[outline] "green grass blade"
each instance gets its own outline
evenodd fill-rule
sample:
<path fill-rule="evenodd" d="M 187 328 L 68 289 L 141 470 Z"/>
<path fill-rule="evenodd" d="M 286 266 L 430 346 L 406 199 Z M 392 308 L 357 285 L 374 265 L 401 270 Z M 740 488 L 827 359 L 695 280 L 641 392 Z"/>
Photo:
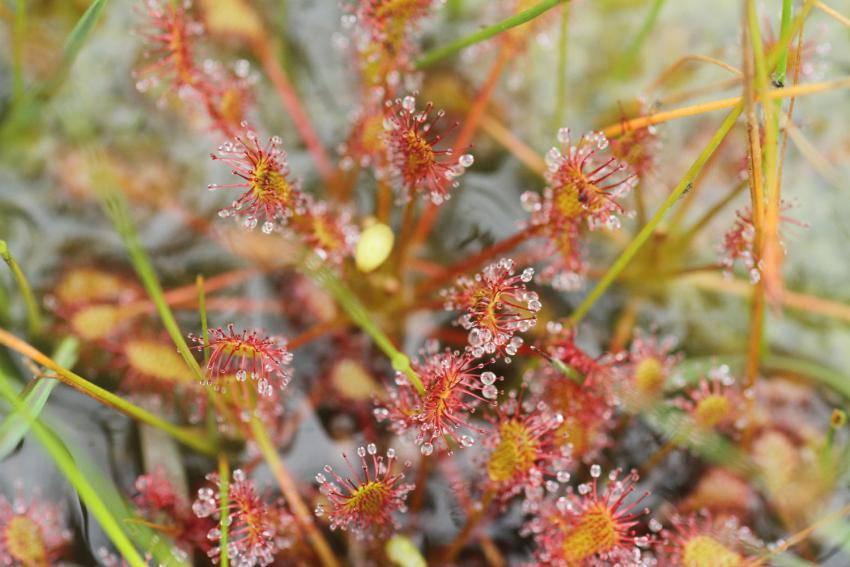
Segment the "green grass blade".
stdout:
<path fill-rule="evenodd" d="M 29 420 L 19 412 L 15 411 L 9 414 L 0 425 L 0 460 L 6 458 L 20 442 L 29 430 Z M 31 388 L 27 388 L 22 401 L 29 409 L 30 415 L 37 418 L 40 414 L 54 388 L 59 384 L 58 380 L 47 378 L 33 380 Z M 77 360 L 79 344 L 75 338 L 69 337 L 62 341 L 53 356 L 58 363 L 66 367 L 73 367 Z M 53 371 L 47 371 L 46 376 L 55 375 Z"/>
<path fill-rule="evenodd" d="M 564 0 L 544 0 L 535 6 L 490 26 L 484 28 L 474 33 L 443 46 L 427 52 L 416 62 L 416 66 L 420 69 L 426 68 L 440 60 L 476 43 L 486 40 L 517 26 L 527 23 L 562 2 Z"/>
<path fill-rule="evenodd" d="M 80 51 L 86 42 L 106 5 L 108 0 L 94 0 L 79 19 L 65 42 L 59 64 L 41 88 L 41 96 L 53 93 L 62 83 L 67 76 Z"/>
<path fill-rule="evenodd" d="M 131 567 L 146 567 L 147 565 L 128 537 L 120 523 L 100 497 L 100 491 L 92 485 L 87 476 L 78 469 L 73 458 L 59 438 L 52 431 L 33 416 L 25 403 L 18 398 L 9 378 L 5 373 L 0 373 L 0 395 L 7 399 L 17 411 L 27 419 L 33 432 L 39 440 L 64 476 L 75 489 L 83 503 L 92 514 L 126 561 Z"/>
<path fill-rule="evenodd" d="M 738 104 L 729 114 L 701 153 L 682 179 L 642 229 L 626 247 L 621 254 L 590 293 L 585 298 L 569 319 L 574 326 L 585 316 L 596 301 L 618 277 L 656 229 L 670 208 L 692 187 L 692 183 L 708 160 L 735 124 L 742 110 L 742 105 Z"/>
<path fill-rule="evenodd" d="M 94 0 L 79 19 L 64 44 L 61 56 L 57 67 L 44 82 L 28 91 L 18 100 L 0 130 L 0 138 L 9 138 L 14 133 L 24 128 L 41 117 L 41 107 L 57 90 L 67 77 L 73 64 L 99 18 L 108 0 Z"/>
<path fill-rule="evenodd" d="M 614 68 L 613 73 L 615 76 L 621 78 L 625 76 L 632 67 L 640 54 L 641 49 L 644 44 L 651 34 L 654 28 L 664 4 L 666 0 L 654 0 L 649 12 L 643 22 L 639 30 L 634 38 L 629 44 L 619 62 Z"/>
<path fill-rule="evenodd" d="M 187 365 L 199 382 L 204 380 L 203 373 L 188 345 L 166 300 L 154 268 L 139 239 L 123 196 L 112 185 L 113 179 L 109 172 L 104 170 L 96 182 L 99 186 L 103 207 L 123 241 L 133 266 L 155 307 L 166 330 Z"/>
<path fill-rule="evenodd" d="M 395 347 L 392 342 L 371 318 L 362 303 L 334 273 L 326 267 L 323 261 L 315 255 L 310 255 L 301 263 L 307 272 L 327 291 L 331 294 L 347 313 L 350 319 L 372 338 L 375 343 L 390 359 L 394 369 L 405 374 L 412 384 L 420 394 L 424 394 L 425 390 L 421 380 L 411 366 L 409 358 Z"/>
<path fill-rule="evenodd" d="M 33 336 L 40 334 L 42 327 L 42 319 L 40 310 L 38 304 L 31 287 L 21 268 L 12 255 L 7 243 L 5 240 L 0 240 L 0 255 L 8 266 L 18 286 L 24 302 L 26 309 L 30 335 Z"/>

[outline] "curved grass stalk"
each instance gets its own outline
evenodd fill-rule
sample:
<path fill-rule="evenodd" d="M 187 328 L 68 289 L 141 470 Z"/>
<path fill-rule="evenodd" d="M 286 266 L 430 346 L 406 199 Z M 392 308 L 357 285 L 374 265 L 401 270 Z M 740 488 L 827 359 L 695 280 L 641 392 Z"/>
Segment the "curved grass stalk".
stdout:
<path fill-rule="evenodd" d="M 30 335 L 35 336 L 39 335 L 42 329 L 42 319 L 40 309 L 31 287 L 25 275 L 11 253 L 5 240 L 0 240 L 0 255 L 8 266 L 14 278 L 23 298 L 26 309 Z"/>
<path fill-rule="evenodd" d="M 742 75 L 741 71 L 735 67 L 715 58 L 698 54 L 690 54 L 681 57 L 665 69 L 645 91 L 652 93 L 662 84 L 668 80 L 673 73 L 689 62 L 702 62 L 714 65 L 727 71 L 738 77 Z"/>
<path fill-rule="evenodd" d="M 141 244 L 122 195 L 112 188 L 103 188 L 101 196 L 104 208 L 124 243 L 133 266 L 155 306 L 165 328 L 187 366 L 199 381 L 203 381 L 203 374 L 188 345 L 165 298 L 154 268 L 147 254 Z M 105 181 L 109 183 L 109 172 L 104 171 Z"/>
<path fill-rule="evenodd" d="M 351 320 L 372 338 L 379 348 L 389 357 L 394 369 L 404 374 L 419 393 L 424 394 L 425 390 L 421 380 L 411 366 L 409 358 L 397 349 L 389 338 L 371 319 L 359 299 L 346 287 L 344 283 L 331 272 L 317 256 L 309 255 L 302 263 L 305 269 L 333 296 L 346 312 Z"/>
<path fill-rule="evenodd" d="M 184 444 L 199 452 L 210 455 L 217 454 L 215 445 L 197 434 L 195 430 L 181 427 L 173 424 L 88 381 L 84 378 L 63 367 L 30 345 L 3 329 L 0 329 L 0 343 L 30 359 L 38 364 L 56 372 L 58 379 L 67 385 L 96 400 L 132 418 L 162 430 Z"/>
<path fill-rule="evenodd" d="M 415 62 L 418 69 L 422 69 L 432 65 L 443 58 L 450 56 L 469 46 L 486 40 L 510 29 L 526 23 L 530 21 L 564 1 L 565 0 L 544 0 L 538 4 L 524 11 L 514 15 L 502 21 L 484 28 L 467 36 L 454 41 L 445 46 L 439 47 L 427 52 Z"/>
<path fill-rule="evenodd" d="M 595 302 L 615 280 L 649 238 L 661 221 L 667 212 L 691 186 L 693 181 L 702 169 L 705 164 L 735 124 L 743 108 L 739 105 L 729 114 L 682 179 L 643 228 L 627 246 L 618 258 L 570 317 L 570 323 L 575 326 L 589 311 Z"/>
<path fill-rule="evenodd" d="M 624 54 L 613 70 L 613 75 L 622 78 L 631 68 L 640 53 L 641 48 L 649 37 L 657 21 L 665 0 L 654 0 L 646 17 L 634 38 L 624 51 Z"/>
<path fill-rule="evenodd" d="M 147 565 L 123 529 L 120 523 L 100 497 L 98 491 L 75 465 L 73 458 L 55 434 L 31 414 L 29 407 L 20 400 L 11 385 L 10 380 L 4 373 L 0 372 L 0 394 L 12 404 L 13 408 L 29 421 L 31 429 L 64 476 L 74 488 L 87 508 L 98 521 L 104 531 L 131 567 L 146 567 Z"/>

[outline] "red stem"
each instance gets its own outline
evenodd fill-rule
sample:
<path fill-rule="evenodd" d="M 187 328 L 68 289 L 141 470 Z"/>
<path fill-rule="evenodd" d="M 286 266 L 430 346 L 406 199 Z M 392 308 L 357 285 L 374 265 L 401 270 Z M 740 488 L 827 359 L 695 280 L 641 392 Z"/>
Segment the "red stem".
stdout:
<path fill-rule="evenodd" d="M 282 103 L 293 122 L 296 129 L 312 157 L 318 172 L 324 183 L 329 187 L 333 187 L 336 181 L 336 169 L 332 163 L 300 100 L 283 68 L 270 43 L 265 41 L 257 41 L 252 44 L 253 50 L 271 81 Z"/>

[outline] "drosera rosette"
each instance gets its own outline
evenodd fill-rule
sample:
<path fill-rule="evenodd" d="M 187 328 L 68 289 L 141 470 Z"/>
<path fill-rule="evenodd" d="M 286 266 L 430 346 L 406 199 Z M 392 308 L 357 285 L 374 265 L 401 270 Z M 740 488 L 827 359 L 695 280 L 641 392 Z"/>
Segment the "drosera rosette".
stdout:
<path fill-rule="evenodd" d="M 668 383 L 673 379 L 677 368 L 683 357 L 672 352 L 677 344 L 677 338 L 671 335 L 662 337 L 637 329 L 625 359 L 616 368 L 618 374 L 623 378 L 617 386 L 617 394 L 632 410 L 638 410 L 659 399 Z"/>
<path fill-rule="evenodd" d="M 430 116 L 433 106 L 430 102 L 423 110 L 417 110 L 416 96 L 408 95 L 386 103 L 386 112 L 384 120 L 384 142 L 388 158 L 386 171 L 378 171 L 379 177 L 387 176 L 394 180 L 400 192 L 399 196 L 402 201 L 407 201 L 418 193 L 426 193 L 433 204 L 439 205 L 450 198 L 450 190 L 459 186 L 458 177 L 475 162 L 472 154 L 463 154 L 455 158 L 451 149 L 437 149 L 444 135 L 435 133 L 436 126 L 445 113 L 441 110 L 436 112 L 433 121 Z"/>
<path fill-rule="evenodd" d="M 189 553 L 196 548 L 206 553 L 211 546 L 206 534 L 213 526 L 211 518 L 200 518 L 193 513 L 190 500 L 180 494 L 172 482 L 168 479 L 164 469 L 158 468 L 137 478 L 134 484 L 136 492 L 132 499 L 137 514 L 157 530 L 169 535 L 184 553 Z"/>
<path fill-rule="evenodd" d="M 412 433 L 422 455 L 430 455 L 436 450 L 452 451 L 456 447 L 465 448 L 475 444 L 475 435 L 482 430 L 471 423 L 471 417 L 482 404 L 494 404 L 499 393 L 497 384 L 502 378 L 486 368 L 484 363 L 476 361 L 468 352 L 447 349 L 440 351 L 437 341 L 431 341 L 420 353 L 420 359 L 412 361 L 412 367 L 422 382 L 425 392 L 420 395 L 402 372 L 396 374 L 396 388 L 390 389 L 385 399 L 379 402 L 373 413 L 379 422 L 387 421 L 392 431 L 399 435 Z"/>
<path fill-rule="evenodd" d="M 569 221 L 583 221 L 591 230 L 605 227 L 611 229 L 620 228 L 619 216 L 625 211 L 618 200 L 636 184 L 637 176 L 629 171 L 627 164 L 614 157 L 600 155 L 609 145 L 607 138 L 600 132 L 587 132 L 573 145 L 569 128 L 561 128 L 557 135 L 561 148 L 553 147 L 547 152 L 545 159 L 547 170 L 545 177 L 547 184 L 542 198 L 538 197 L 543 220 L 557 227 Z M 535 204 L 530 196 L 525 198 L 529 205 Z"/>
<path fill-rule="evenodd" d="M 164 82 L 179 94 L 193 88 L 199 79 L 200 71 L 196 63 L 195 50 L 195 42 L 203 33 L 203 25 L 193 18 L 190 12 L 191 2 L 170 2 L 166 0 L 144 0 L 147 27 L 139 31 L 146 44 L 145 58 L 151 60 L 149 64 L 137 72 L 138 81 L 136 85 L 139 91 L 144 92 Z"/>
<path fill-rule="evenodd" d="M 504 258 L 486 267 L 472 278 L 461 276 L 456 282 L 455 286 L 441 292 L 446 310 L 463 312 L 456 322 L 468 332 L 468 350 L 476 357 L 495 354 L 516 355 L 524 341 L 517 333 L 529 331 L 537 322 L 537 314 L 543 307 L 536 292 L 529 290 L 526 285 L 533 279 L 534 268 L 526 268 L 520 274 L 516 274 L 513 260 Z"/>
<path fill-rule="evenodd" d="M 212 160 L 218 160 L 232 167 L 232 173 L 241 180 L 231 184 L 209 184 L 209 190 L 228 189 L 239 189 L 245 192 L 229 206 L 219 211 L 219 216 L 224 218 L 232 216 L 239 217 L 246 228 L 253 229 L 259 225 L 264 233 L 270 234 L 278 227 L 285 226 L 290 218 L 306 213 L 306 202 L 298 181 L 291 178 L 286 152 L 280 148 L 282 141 L 278 136 L 271 137 L 265 146 L 261 144 L 255 131 L 242 122 L 243 133 L 219 146 L 217 154 L 211 154 Z"/>
<path fill-rule="evenodd" d="M 220 392 L 226 386 L 233 386 L 231 376 L 244 394 L 245 385 L 250 384 L 259 396 L 271 398 L 288 384 L 291 378 L 290 364 L 294 356 L 286 349 L 286 341 L 280 338 L 261 335 L 257 330 L 237 332 L 233 324 L 229 324 L 226 329 L 218 328 L 210 328 L 206 346 L 203 338 L 193 335 L 189 336 L 197 345 L 196 350 L 212 349 L 205 371 L 206 385 Z"/>
<path fill-rule="evenodd" d="M 748 391 L 743 391 L 727 365 L 720 365 L 711 369 L 706 377 L 702 378 L 697 386 L 685 391 L 683 396 L 674 400 L 673 404 L 686 412 L 692 420 L 695 426 L 701 431 L 722 430 L 732 431 L 743 427 L 746 416 L 747 398 L 753 394 Z"/>
<path fill-rule="evenodd" d="M 394 448 L 387 449 L 386 458 L 377 454 L 377 446 L 371 443 L 356 450 L 360 463 L 360 473 L 344 453 L 343 457 L 349 468 L 350 476 L 344 479 L 328 464 L 316 477 L 320 492 L 327 498 L 327 504 L 316 505 L 315 514 L 320 517 L 327 517 L 331 530 L 339 529 L 352 532 L 358 539 L 368 539 L 387 536 L 400 527 L 396 515 L 407 512 L 406 497 L 414 488 L 414 484 L 404 483 L 405 472 L 395 472 L 396 454 Z M 412 466 L 408 461 L 405 468 Z"/>
<path fill-rule="evenodd" d="M 357 2 L 351 13 L 355 16 L 359 32 L 369 34 L 370 40 L 379 42 L 391 51 L 399 51 L 403 44 L 409 40 L 419 20 L 427 15 L 434 2 L 433 0 L 362 0 Z"/>
<path fill-rule="evenodd" d="M 487 418 L 490 424 L 481 444 L 488 450 L 484 468 L 486 472 L 485 489 L 494 493 L 498 501 L 504 504 L 514 496 L 522 494 L 526 507 L 534 507 L 543 497 L 546 491 L 555 493 L 562 483 L 570 481 L 570 448 L 558 441 L 557 431 L 565 420 L 561 414 L 551 410 L 544 402 L 522 401 L 522 395 L 512 391 L 499 406 L 495 416 Z"/>
<path fill-rule="evenodd" d="M 38 567 L 57 564 L 72 542 L 72 533 L 65 523 L 63 512 L 60 507 L 43 501 L 34 493 L 27 502 L 20 487 L 11 502 L 0 494 L 0 566 L 29 566 Z"/>
<path fill-rule="evenodd" d="M 760 251 L 756 250 L 756 231 L 751 207 L 746 208 L 735 211 L 735 219 L 729 230 L 725 233 L 719 248 L 719 253 L 726 275 L 730 275 L 736 263 L 740 263 L 746 270 L 752 284 L 757 283 L 761 278 L 761 266 Z M 779 221 L 783 224 L 790 224 L 807 229 L 808 225 L 781 213 Z M 780 204 L 780 212 L 784 213 L 794 207 L 790 201 L 783 200 Z M 780 240 L 780 245 L 784 248 L 784 243 Z"/>
<path fill-rule="evenodd" d="M 578 486 L 577 490 L 568 489 L 567 494 L 556 499 L 547 499 L 524 528 L 524 533 L 532 535 L 537 545 L 534 558 L 542 564 L 560 567 L 594 567 L 603 565 L 646 566 L 648 557 L 645 551 L 655 543 L 652 535 L 638 535 L 637 529 L 642 515 L 648 514 L 648 509 L 636 511 L 649 492 L 633 498 L 638 477 L 634 470 L 621 479 L 621 471 L 615 470 L 610 473 L 604 490 L 600 494 L 598 480 L 602 473 L 600 465 L 595 464 L 590 467 L 591 480 Z"/>
<path fill-rule="evenodd" d="M 135 73 L 137 90 L 143 93 L 154 90 L 161 91 L 160 103 L 164 102 L 166 95 L 173 93 L 189 107 L 196 109 L 202 109 L 211 126 L 220 132 L 231 135 L 237 131 L 254 98 L 252 90 L 257 78 L 250 72 L 250 65 L 247 60 L 239 60 L 232 67 L 208 58 L 202 59 L 198 57 L 198 42 L 204 34 L 204 26 L 191 15 L 191 1 L 171 2 L 164 0 L 145 0 L 146 26 L 139 32 L 146 45 L 145 58 L 151 61 Z"/>
<path fill-rule="evenodd" d="M 254 484 L 242 469 L 235 469 L 228 485 L 227 511 L 228 539 L 226 553 L 231 562 L 238 567 L 269 566 L 275 561 L 275 555 L 291 545 L 295 532 L 295 521 L 280 500 L 270 503 L 261 498 Z M 221 510 L 221 483 L 218 473 L 211 473 L 206 476 L 209 485 L 199 489 L 191 510 L 200 518 L 211 518 L 217 522 L 207 533 L 207 538 L 214 544 L 207 553 L 214 563 L 222 552 L 218 544 L 222 535 L 219 527 Z"/>
<path fill-rule="evenodd" d="M 341 23 L 343 28 L 350 31 L 350 38 L 339 36 L 336 42 L 339 47 L 347 48 L 350 40 L 354 44 L 363 87 L 379 90 L 394 89 L 404 84 L 415 82 L 417 77 L 414 61 L 419 49 L 415 38 L 420 22 L 429 12 L 434 0 L 359 0 L 345 4 Z"/>
<path fill-rule="evenodd" d="M 764 547 L 763 543 L 755 537 L 750 529 L 741 525 L 740 520 L 734 516 L 714 517 L 710 514 L 703 512 L 684 516 L 676 515 L 671 519 L 672 528 L 661 531 L 662 542 L 659 546 L 660 567 L 744 567 L 757 558 L 758 554 Z"/>

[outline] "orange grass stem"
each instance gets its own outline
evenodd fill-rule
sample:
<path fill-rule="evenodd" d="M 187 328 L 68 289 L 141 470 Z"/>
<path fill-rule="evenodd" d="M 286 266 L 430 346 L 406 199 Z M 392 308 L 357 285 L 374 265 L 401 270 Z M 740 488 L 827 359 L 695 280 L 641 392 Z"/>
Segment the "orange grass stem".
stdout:
<path fill-rule="evenodd" d="M 84 378 L 63 367 L 27 343 L 3 329 L 0 329 L 0 343 L 42 366 L 55 372 L 58 380 L 91 398 L 126 415 L 132 419 L 142 422 L 166 432 L 177 440 L 199 452 L 210 455 L 216 454 L 216 447 L 206 439 L 198 435 L 197 431 L 184 428 L 171 423 L 90 382 Z"/>
<path fill-rule="evenodd" d="M 251 427 L 254 439 L 278 483 L 281 493 L 295 516 L 299 525 L 305 532 L 321 563 L 325 567 L 342 567 L 328 543 L 314 522 L 312 514 L 302 498 L 293 478 L 280 458 L 276 448 L 267 435 L 261 422 L 255 417 L 251 422 Z"/>
<path fill-rule="evenodd" d="M 632 130 L 643 128 L 685 117 L 698 115 L 724 109 L 732 108 L 742 101 L 742 96 L 737 96 L 698 104 L 635 118 L 607 126 L 601 130 L 608 137 L 615 137 Z M 803 96 L 843 88 L 850 86 L 850 77 L 832 81 L 802 84 L 793 86 L 769 90 L 766 97 L 771 100 Z"/>

